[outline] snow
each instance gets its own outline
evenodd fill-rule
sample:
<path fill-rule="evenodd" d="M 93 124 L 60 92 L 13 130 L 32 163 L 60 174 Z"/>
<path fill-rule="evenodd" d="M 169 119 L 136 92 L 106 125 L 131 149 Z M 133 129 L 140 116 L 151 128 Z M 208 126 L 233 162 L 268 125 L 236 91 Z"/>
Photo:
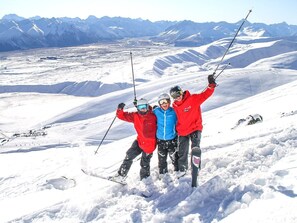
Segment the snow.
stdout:
<path fill-rule="evenodd" d="M 40 37 L 44 35 L 44 32 L 34 24 L 27 32 L 30 36 L 36 37 Z"/>
<path fill-rule="evenodd" d="M 78 47 L 20 51 L 5 53 L 1 56 L 0 78 L 0 139 L 10 139 L 0 146 L 0 222 L 159 222 L 202 222 L 206 223 L 259 222 L 264 223 L 297 222 L 297 168 L 296 164 L 297 130 L 297 106 L 296 102 L 297 91 L 296 54 L 287 47 L 280 53 L 274 42 L 254 39 L 246 42 L 242 41 L 232 47 L 226 58 L 232 58 L 232 68 L 225 70 L 217 80 L 219 85 L 213 96 L 203 104 L 202 167 L 199 176 L 199 187 L 192 189 L 190 173 L 178 180 L 169 164 L 170 173 L 159 180 L 156 150 L 151 163 L 151 177 L 139 182 L 139 160 L 135 159 L 127 179 L 128 186 L 124 186 L 84 174 L 82 168 L 106 176 L 113 175 L 119 167 L 136 135 L 132 125 L 116 119 L 101 146 L 100 142 L 115 117 L 117 103 L 124 102 L 128 110 L 134 110 L 132 102 L 134 98 L 129 52 L 133 52 L 133 58 L 137 98 L 145 97 L 154 105 L 159 94 L 166 92 L 176 84 L 193 92 L 200 92 L 207 86 L 207 77 L 220 60 L 219 49 L 226 45 L 226 40 L 218 41 L 211 45 L 188 49 L 167 46 L 125 47 L 125 43 L 104 45 L 89 45 Z M 263 122 L 234 128 L 238 120 L 253 114 L 261 114 Z M 30 129 L 45 134 L 28 137 L 13 137 L 14 134 L 28 133 Z M 261 59 L 246 58 L 250 65 L 243 68 L 241 58 L 258 54 L 264 55 Z M 57 56 L 58 60 L 39 60 L 47 56 Z M 142 192 L 151 192 L 151 196 L 147 198 L 140 196 Z M 160 61 L 166 62 L 166 66 L 162 67 Z M 203 63 L 202 58 L 210 58 Z M 290 43 L 283 41 L 282 46 Z"/>
<path fill-rule="evenodd" d="M 17 24 L 16 26 L 14 26 L 8 29 L 6 32 L 0 33 L 0 40 L 4 41 L 14 39 L 12 38 L 17 38 L 23 35 L 23 32 Z"/>

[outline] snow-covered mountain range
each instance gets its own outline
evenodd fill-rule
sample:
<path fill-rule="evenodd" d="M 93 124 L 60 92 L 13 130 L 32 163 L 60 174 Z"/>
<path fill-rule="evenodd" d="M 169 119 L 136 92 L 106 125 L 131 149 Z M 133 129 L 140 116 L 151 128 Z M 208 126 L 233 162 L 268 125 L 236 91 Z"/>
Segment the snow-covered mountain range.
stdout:
<path fill-rule="evenodd" d="M 198 23 L 190 21 L 164 21 L 152 22 L 148 20 L 124 18 L 120 17 L 106 17 L 98 18 L 94 16 L 90 16 L 85 20 L 78 18 L 42 18 L 38 16 L 28 19 L 13 14 L 4 16 L 0 21 L 0 51 L 6 51 L 24 49 L 48 47 L 57 47 L 74 46 L 99 42 L 108 42 L 120 40 L 127 38 L 147 37 L 147 41 L 152 41 L 158 44 L 172 44 L 176 46 L 200 46 L 222 38 L 234 35 L 235 30 L 239 27 L 241 21 L 234 23 L 220 22 Z M 249 23 L 247 22 L 244 29 L 240 33 L 241 36 L 252 36 L 276 38 L 283 37 L 297 37 L 297 26 L 284 23 L 269 25 L 261 23 Z M 147 45 L 147 42 L 142 43 Z"/>

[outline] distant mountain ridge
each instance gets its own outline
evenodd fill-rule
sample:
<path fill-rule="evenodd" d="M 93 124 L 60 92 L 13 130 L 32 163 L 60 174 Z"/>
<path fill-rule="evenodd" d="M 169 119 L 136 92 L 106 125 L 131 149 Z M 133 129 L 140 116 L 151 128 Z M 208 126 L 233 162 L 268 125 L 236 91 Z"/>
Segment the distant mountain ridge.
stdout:
<path fill-rule="evenodd" d="M 42 18 L 38 16 L 27 19 L 13 14 L 3 16 L 0 22 L 0 52 L 47 47 L 59 47 L 74 46 L 99 42 L 111 42 L 128 38 L 135 38 L 144 37 L 149 38 L 150 41 L 165 44 L 171 44 L 175 46 L 200 46 L 225 37 L 233 36 L 240 25 L 242 21 L 235 23 L 220 22 L 198 23 L 186 20 L 178 22 L 174 21 L 164 21 L 152 22 L 148 20 L 124 18 L 120 17 L 106 17 L 98 18 L 94 16 L 90 16 L 84 20 L 77 18 Z M 252 23 L 246 22 L 239 35 L 244 36 L 267 37 L 297 37 L 297 26 L 284 23 L 269 25 L 261 23 Z"/>

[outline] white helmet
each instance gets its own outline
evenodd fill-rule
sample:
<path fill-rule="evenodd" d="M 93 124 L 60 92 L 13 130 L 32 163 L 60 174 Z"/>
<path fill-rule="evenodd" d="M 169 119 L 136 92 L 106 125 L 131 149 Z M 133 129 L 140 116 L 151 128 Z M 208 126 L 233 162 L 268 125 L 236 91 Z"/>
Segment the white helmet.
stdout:
<path fill-rule="evenodd" d="M 158 99 L 158 103 L 161 104 L 160 102 L 163 100 L 165 100 L 169 102 L 170 104 L 170 96 L 166 93 L 161 93 L 163 94 L 159 95 Z"/>
<path fill-rule="evenodd" d="M 148 105 L 148 101 L 146 99 L 142 98 L 137 101 L 137 106 L 140 105 Z"/>
<path fill-rule="evenodd" d="M 144 115 L 148 113 L 149 106 L 148 105 L 148 101 L 146 99 L 142 98 L 138 100 L 137 103 L 137 109 L 139 114 Z M 145 111 L 141 110 L 143 109 L 147 109 Z"/>

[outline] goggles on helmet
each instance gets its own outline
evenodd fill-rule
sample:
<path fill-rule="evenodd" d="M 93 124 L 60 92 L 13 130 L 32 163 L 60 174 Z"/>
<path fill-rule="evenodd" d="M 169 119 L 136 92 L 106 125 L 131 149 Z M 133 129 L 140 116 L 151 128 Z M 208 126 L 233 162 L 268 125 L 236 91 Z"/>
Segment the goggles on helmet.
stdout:
<path fill-rule="evenodd" d="M 137 105 L 137 108 L 138 110 L 147 109 L 148 105 L 147 107 L 147 104 L 140 104 L 142 105 Z"/>
<path fill-rule="evenodd" d="M 181 96 L 183 93 L 182 91 L 174 91 L 176 92 L 171 92 L 171 96 L 174 100 L 175 99 Z"/>

